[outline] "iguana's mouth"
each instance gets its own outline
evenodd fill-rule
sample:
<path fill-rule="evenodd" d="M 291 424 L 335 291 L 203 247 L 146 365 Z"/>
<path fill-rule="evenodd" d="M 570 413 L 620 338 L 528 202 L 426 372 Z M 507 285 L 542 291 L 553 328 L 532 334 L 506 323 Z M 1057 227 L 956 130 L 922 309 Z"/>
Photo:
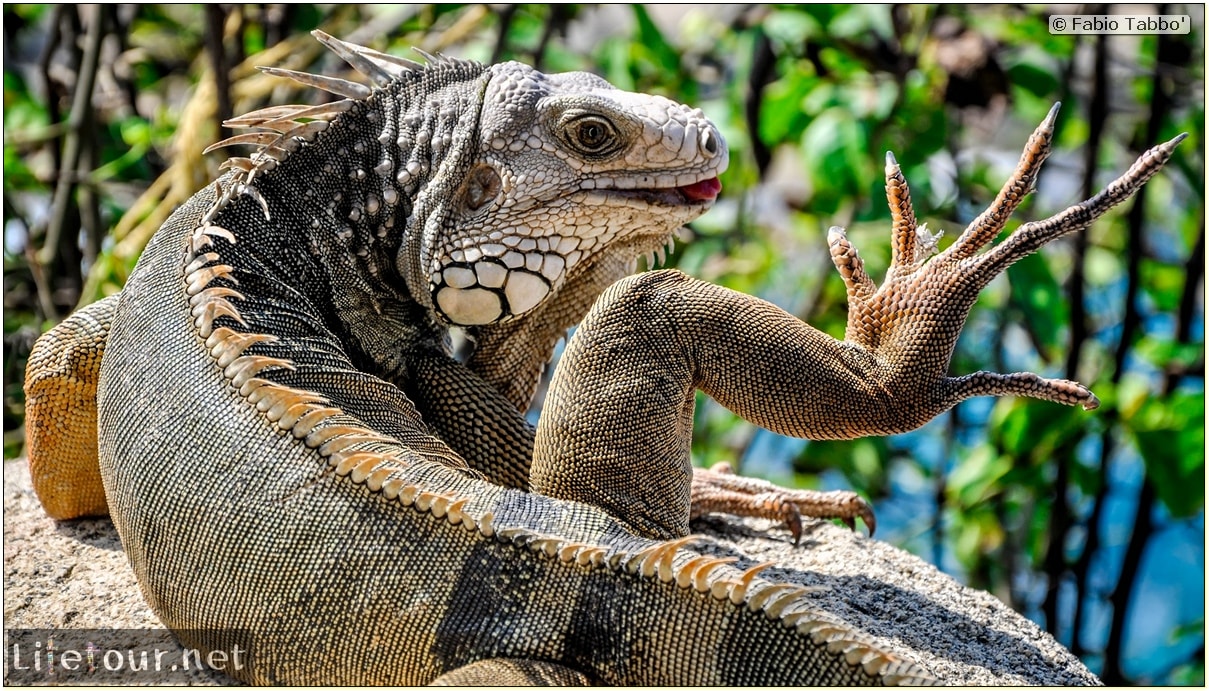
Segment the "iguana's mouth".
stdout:
<path fill-rule="evenodd" d="M 721 190 L 721 184 L 717 176 L 678 188 L 677 189 L 689 202 L 707 201 L 714 201 Z"/>
<path fill-rule="evenodd" d="M 653 205 L 678 207 L 699 205 L 707 206 L 713 203 L 721 190 L 721 183 L 716 176 L 687 185 L 673 188 L 622 189 L 616 188 L 598 188 L 597 192 L 605 192 L 609 194 L 639 198 Z"/>

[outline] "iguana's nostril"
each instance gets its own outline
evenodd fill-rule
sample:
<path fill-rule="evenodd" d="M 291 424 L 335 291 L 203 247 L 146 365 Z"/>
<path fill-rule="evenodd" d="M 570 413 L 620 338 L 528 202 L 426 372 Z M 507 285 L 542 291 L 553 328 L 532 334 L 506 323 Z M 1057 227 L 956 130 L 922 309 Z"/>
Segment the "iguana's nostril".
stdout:
<path fill-rule="evenodd" d="M 717 155 L 719 148 L 718 143 L 718 139 L 714 132 L 712 127 L 708 127 L 702 130 L 701 137 L 701 150 L 711 157 Z"/>

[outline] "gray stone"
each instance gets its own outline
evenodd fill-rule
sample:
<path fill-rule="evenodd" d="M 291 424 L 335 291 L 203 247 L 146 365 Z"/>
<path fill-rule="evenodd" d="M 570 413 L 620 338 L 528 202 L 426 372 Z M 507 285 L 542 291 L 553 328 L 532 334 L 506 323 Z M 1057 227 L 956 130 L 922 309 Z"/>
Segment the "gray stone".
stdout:
<path fill-rule="evenodd" d="M 707 535 L 692 548 L 720 556 L 745 555 L 740 567 L 771 560 L 779 563 L 763 575 L 820 588 L 810 596 L 820 608 L 877 637 L 886 649 L 914 660 L 947 685 L 1099 685 L 1099 680 L 1051 636 L 989 594 L 963 586 L 915 556 L 887 544 L 832 524 L 807 521 L 800 546 L 792 546 L 787 532 L 763 521 L 707 518 L 693 525 Z M 162 626 L 144 600 L 109 519 L 86 519 L 57 523 L 44 515 L 31 488 L 27 464 L 20 460 L 4 463 L 4 600 L 5 626 L 10 629 L 98 628 L 147 629 L 149 635 L 162 635 Z M 193 684 L 226 684 L 232 680 L 217 673 L 198 673 L 187 681 Z"/>

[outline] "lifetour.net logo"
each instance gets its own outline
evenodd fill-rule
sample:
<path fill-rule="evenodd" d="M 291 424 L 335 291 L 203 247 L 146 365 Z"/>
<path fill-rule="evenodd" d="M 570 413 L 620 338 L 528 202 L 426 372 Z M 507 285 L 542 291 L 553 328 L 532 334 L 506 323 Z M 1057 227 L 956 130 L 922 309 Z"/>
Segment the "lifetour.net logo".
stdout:
<path fill-rule="evenodd" d="M 185 647 L 167 630 L 67 629 L 7 629 L 5 633 L 4 653 L 5 665 L 4 685 L 113 684 L 188 684 L 221 673 L 235 677 L 250 664 L 252 652 L 248 644 L 249 636 L 237 631 L 210 631 L 180 632 L 182 640 L 195 643 L 200 647 Z"/>

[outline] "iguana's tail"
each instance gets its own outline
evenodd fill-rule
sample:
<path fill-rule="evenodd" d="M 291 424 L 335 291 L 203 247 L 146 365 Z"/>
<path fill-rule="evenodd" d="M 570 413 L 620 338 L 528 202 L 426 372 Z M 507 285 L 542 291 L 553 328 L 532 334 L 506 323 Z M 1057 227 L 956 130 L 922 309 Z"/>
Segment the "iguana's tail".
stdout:
<path fill-rule="evenodd" d="M 27 451 L 34 489 L 47 514 L 57 520 L 109 514 L 98 462 L 97 418 L 97 391 L 101 360 L 119 297 L 114 295 L 77 311 L 37 340 L 30 355 L 25 378 Z"/>

